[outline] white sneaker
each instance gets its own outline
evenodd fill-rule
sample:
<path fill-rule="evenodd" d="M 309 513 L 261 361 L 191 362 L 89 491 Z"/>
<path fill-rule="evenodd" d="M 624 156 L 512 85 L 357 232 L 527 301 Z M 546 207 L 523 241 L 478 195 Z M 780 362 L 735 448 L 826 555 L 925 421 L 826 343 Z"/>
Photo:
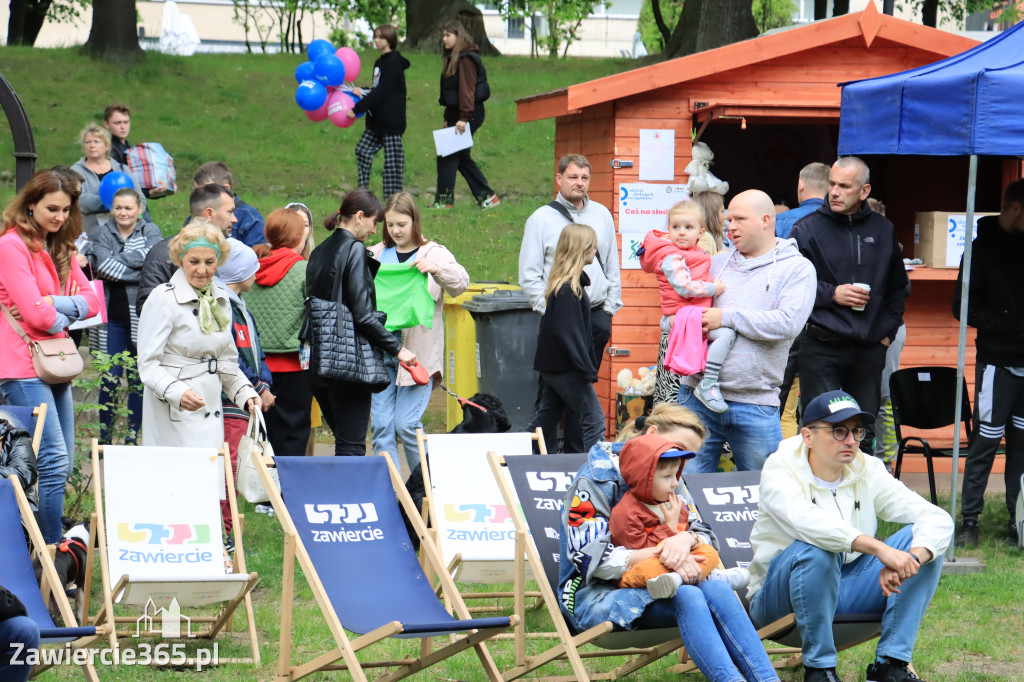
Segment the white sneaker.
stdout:
<path fill-rule="evenodd" d="M 275 517 L 275 512 L 273 506 L 268 503 L 260 503 L 255 505 L 255 511 L 258 513 L 267 515 L 271 517 Z"/>
<path fill-rule="evenodd" d="M 716 569 L 712 570 L 707 579 L 710 580 L 718 580 L 727 582 L 735 592 L 744 588 L 749 584 L 750 574 L 748 569 L 740 567 L 735 567 L 728 569 Z"/>
<path fill-rule="evenodd" d="M 682 578 L 675 572 L 663 574 L 653 579 L 648 580 L 646 585 L 650 595 L 654 599 L 666 599 L 674 597 L 679 588 L 682 584 Z"/>
<path fill-rule="evenodd" d="M 728 406 L 721 393 L 718 382 L 709 382 L 707 379 L 703 380 L 694 388 L 693 393 L 696 398 L 710 410 L 717 413 L 723 413 L 728 410 Z"/>

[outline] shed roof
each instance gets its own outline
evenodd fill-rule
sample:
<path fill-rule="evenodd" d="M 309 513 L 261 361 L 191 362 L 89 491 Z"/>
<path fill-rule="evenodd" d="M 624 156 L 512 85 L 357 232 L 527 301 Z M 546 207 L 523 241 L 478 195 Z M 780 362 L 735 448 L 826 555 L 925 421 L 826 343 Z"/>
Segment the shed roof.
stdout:
<path fill-rule="evenodd" d="M 671 60 L 520 99 L 517 103 L 517 120 L 522 123 L 576 113 L 587 107 L 665 87 L 672 86 L 749 65 L 860 37 L 868 50 L 877 39 L 914 48 L 933 54 L 939 59 L 954 55 L 976 46 L 978 41 L 941 30 L 917 24 L 880 13 L 871 1 L 862 12 L 820 21 Z"/>

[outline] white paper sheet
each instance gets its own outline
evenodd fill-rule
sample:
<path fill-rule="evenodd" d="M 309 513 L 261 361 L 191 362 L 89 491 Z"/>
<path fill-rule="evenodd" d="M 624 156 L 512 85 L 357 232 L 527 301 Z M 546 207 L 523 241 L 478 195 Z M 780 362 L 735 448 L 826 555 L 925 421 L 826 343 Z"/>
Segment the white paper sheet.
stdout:
<path fill-rule="evenodd" d="M 436 150 L 438 156 L 447 156 L 472 146 L 473 142 L 470 126 L 467 124 L 466 129 L 464 133 L 458 133 L 456 127 L 452 126 L 433 131 Z"/>
<path fill-rule="evenodd" d="M 640 129 L 639 180 L 652 180 L 671 181 L 675 179 L 675 129 Z"/>

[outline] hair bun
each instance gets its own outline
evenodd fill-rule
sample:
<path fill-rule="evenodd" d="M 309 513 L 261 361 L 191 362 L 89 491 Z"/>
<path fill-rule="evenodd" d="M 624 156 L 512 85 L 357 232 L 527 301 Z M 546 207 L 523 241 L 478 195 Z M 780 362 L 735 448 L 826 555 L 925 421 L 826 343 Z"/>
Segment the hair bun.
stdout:
<path fill-rule="evenodd" d="M 648 416 L 642 415 L 635 418 L 634 425 L 637 431 L 643 431 L 646 429 L 647 417 Z"/>

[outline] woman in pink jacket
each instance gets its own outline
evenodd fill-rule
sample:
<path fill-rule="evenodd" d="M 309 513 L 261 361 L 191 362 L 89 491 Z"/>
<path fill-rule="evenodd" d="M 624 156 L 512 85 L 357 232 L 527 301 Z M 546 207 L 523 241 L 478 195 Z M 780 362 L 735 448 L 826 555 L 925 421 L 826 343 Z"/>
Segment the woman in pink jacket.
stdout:
<path fill-rule="evenodd" d="M 71 322 L 97 315 L 100 302 L 77 262 L 75 242 L 82 231 L 82 219 L 78 206 L 80 192 L 78 179 L 69 171 L 47 170 L 36 173 L 4 210 L 0 237 L 0 301 L 30 338 L 36 340 L 63 335 Z M 71 383 L 46 384 L 36 376 L 29 349 L 10 321 L 5 319 L 0 326 L 0 393 L 7 404 L 17 406 L 36 406 L 47 403 L 47 415 L 38 457 L 39 520 L 45 543 L 58 542 L 63 534 L 61 523 L 65 485 L 73 469 L 74 443 L 74 416 Z"/>
<path fill-rule="evenodd" d="M 372 256 L 382 263 L 406 263 L 427 275 L 428 290 L 435 303 L 432 326 L 421 325 L 398 331 L 404 346 L 411 350 L 433 379 L 440 382 L 443 367 L 444 335 L 442 316 L 444 292 L 456 297 L 465 291 L 469 284 L 469 275 L 446 248 L 422 236 L 419 212 L 413 197 L 402 191 L 391 196 L 385 206 L 386 229 L 383 234 L 383 241 L 369 248 Z M 390 369 L 394 383 L 382 392 L 373 395 L 371 411 L 372 441 L 375 455 L 387 450 L 396 467 L 400 467 L 396 439 L 401 439 L 410 472 L 420 463 L 416 440 L 416 430 L 423 427 L 421 419 L 427 407 L 434 382 L 421 386 L 416 385 L 410 374 L 394 360 Z"/>

